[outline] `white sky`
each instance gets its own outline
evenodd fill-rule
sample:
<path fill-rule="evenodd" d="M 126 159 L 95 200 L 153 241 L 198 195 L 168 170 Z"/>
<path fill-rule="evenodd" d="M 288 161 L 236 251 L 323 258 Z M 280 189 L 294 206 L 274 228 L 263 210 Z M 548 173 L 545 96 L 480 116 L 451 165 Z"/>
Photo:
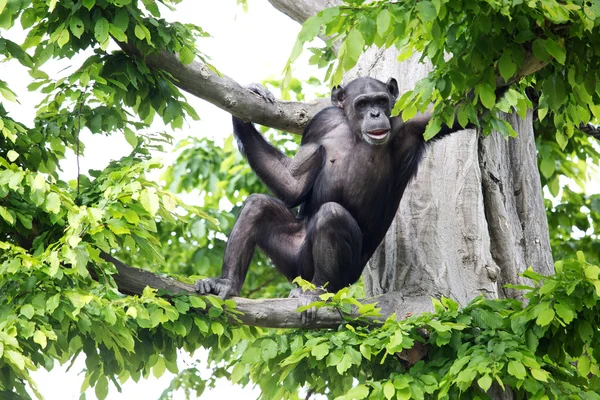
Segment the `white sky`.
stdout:
<path fill-rule="evenodd" d="M 237 4 L 235 0 L 187 0 L 178 6 L 175 15 L 163 14 L 167 19 L 198 24 L 214 37 L 200 40 L 198 47 L 202 52 L 212 57 L 212 63 L 222 72 L 242 84 L 261 81 L 270 78 L 279 79 L 296 38 L 300 26 L 263 0 L 248 0 L 249 8 L 247 15 Z M 46 400 L 64 400 L 79 399 L 79 392 L 83 377 L 84 360 L 81 356 L 68 373 L 65 366 L 56 366 L 52 372 L 41 370 L 32 374 Z M 27 92 L 26 86 L 32 81 L 25 69 L 15 61 L 0 64 L 0 75 L 18 95 L 20 104 L 4 103 L 13 118 L 29 124 L 33 119 L 34 107 L 43 97 Z M 191 121 L 183 130 L 174 133 L 176 140 L 191 136 L 224 137 L 232 132 L 230 115 L 206 102 L 189 96 L 190 103 L 200 116 L 201 121 Z M 118 159 L 132 150 L 123 137 L 117 134 L 109 138 L 82 132 L 81 138 L 88 148 L 80 161 L 82 172 L 91 168 L 101 169 L 112 159 Z M 168 371 L 159 379 L 151 378 L 136 384 L 132 381 L 123 386 L 123 393 L 119 394 L 111 383 L 107 399 L 118 400 L 156 399 L 168 385 L 172 377 Z M 260 392 L 234 386 L 224 380 L 214 389 L 205 391 L 202 399 L 256 398 Z M 323 72 L 307 66 L 306 57 L 296 62 L 295 76 L 303 80 L 312 75 L 322 78 Z M 60 164 L 64 170 L 63 179 L 72 179 L 76 177 L 75 157 L 70 157 Z M 20 43 L 23 35 L 18 21 L 15 29 L 4 35 Z M 52 76 L 69 64 L 49 65 L 42 68 Z M 190 364 L 189 357 L 182 357 L 181 367 Z M 96 398 L 93 389 L 86 392 L 89 399 Z M 83 59 L 76 59 L 73 65 L 75 69 Z M 203 371 L 204 378 L 208 375 L 209 371 Z M 157 131 L 164 129 L 158 124 Z"/>

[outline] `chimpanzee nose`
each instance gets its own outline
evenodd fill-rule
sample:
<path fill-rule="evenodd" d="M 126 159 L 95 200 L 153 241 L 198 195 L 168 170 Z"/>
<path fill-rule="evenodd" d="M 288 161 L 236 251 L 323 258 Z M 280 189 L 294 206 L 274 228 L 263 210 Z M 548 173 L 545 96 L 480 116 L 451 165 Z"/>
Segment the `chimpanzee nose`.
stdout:
<path fill-rule="evenodd" d="M 374 118 L 379 117 L 380 115 L 380 111 L 378 110 L 371 110 L 370 112 L 370 116 Z"/>

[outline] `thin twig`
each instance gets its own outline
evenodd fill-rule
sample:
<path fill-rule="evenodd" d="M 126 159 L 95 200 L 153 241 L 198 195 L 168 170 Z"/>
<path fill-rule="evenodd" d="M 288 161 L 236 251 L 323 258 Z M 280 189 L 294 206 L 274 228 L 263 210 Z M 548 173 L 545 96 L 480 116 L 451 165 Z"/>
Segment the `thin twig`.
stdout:
<path fill-rule="evenodd" d="M 79 136 L 81 129 L 81 117 L 83 102 L 81 101 L 79 102 L 78 119 L 77 123 L 78 125 L 76 135 L 75 140 L 76 138 L 76 154 L 77 174 L 77 193 L 76 198 L 79 199 L 80 193 L 80 143 Z"/>

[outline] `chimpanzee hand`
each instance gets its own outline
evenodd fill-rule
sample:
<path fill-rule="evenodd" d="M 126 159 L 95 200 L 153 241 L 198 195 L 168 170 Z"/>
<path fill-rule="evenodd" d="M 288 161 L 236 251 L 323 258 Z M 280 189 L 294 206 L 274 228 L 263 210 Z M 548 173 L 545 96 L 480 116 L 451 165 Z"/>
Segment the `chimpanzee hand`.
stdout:
<path fill-rule="evenodd" d="M 258 83 L 252 83 L 248 85 L 247 84 L 246 88 L 265 100 L 266 101 L 270 103 L 274 103 L 275 102 L 275 98 L 273 94 L 266 88 L 262 85 Z"/>
<path fill-rule="evenodd" d="M 223 278 L 207 278 L 197 280 L 194 286 L 196 291 L 201 295 L 213 294 L 218 295 L 221 299 L 225 300 L 225 299 L 239 294 L 239 290 L 236 289 L 233 281 L 229 279 Z"/>
<path fill-rule="evenodd" d="M 303 307 L 308 305 L 316 301 L 320 300 L 319 296 L 324 293 L 326 293 L 326 291 L 322 289 L 312 290 L 304 290 L 300 287 L 296 287 L 290 291 L 288 298 L 298 298 L 299 307 Z M 301 320 L 304 325 L 308 325 L 315 320 L 317 311 L 315 307 L 311 307 L 311 308 L 301 312 Z"/>

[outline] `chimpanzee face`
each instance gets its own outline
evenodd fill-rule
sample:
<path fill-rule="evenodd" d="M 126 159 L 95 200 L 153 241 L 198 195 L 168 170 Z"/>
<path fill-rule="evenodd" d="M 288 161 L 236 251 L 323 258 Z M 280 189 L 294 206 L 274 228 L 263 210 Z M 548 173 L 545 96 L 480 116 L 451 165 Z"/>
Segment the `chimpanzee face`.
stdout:
<path fill-rule="evenodd" d="M 358 78 L 351 82 L 345 87 L 335 87 L 332 92 L 332 102 L 335 106 L 343 108 L 354 133 L 371 145 L 383 145 L 389 141 L 391 127 L 389 118 L 395 100 L 398 94 L 398 87 L 395 78 L 390 78 L 386 84 L 373 78 Z"/>

